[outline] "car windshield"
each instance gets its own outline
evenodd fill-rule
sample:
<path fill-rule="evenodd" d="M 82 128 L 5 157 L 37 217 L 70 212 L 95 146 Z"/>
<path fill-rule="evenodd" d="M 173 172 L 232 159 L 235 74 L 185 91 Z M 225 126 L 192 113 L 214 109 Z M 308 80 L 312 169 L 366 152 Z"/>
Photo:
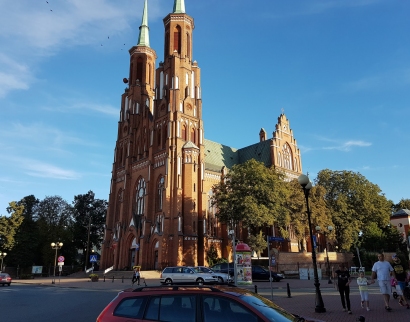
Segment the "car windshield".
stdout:
<path fill-rule="evenodd" d="M 248 294 L 242 294 L 240 297 L 242 300 L 249 304 L 264 315 L 269 321 L 282 322 L 295 322 L 299 321 L 299 318 L 288 312 L 283 309 L 272 302 L 263 297 L 256 294 L 252 294 L 246 293 Z"/>
<path fill-rule="evenodd" d="M 205 273 L 212 273 L 214 272 L 210 269 L 206 267 L 201 267 L 201 271 Z"/>

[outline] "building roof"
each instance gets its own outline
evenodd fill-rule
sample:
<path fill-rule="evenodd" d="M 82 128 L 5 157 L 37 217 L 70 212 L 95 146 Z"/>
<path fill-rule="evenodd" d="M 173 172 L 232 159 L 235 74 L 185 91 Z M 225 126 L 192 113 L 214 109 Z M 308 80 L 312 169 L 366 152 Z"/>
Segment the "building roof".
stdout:
<path fill-rule="evenodd" d="M 410 216 L 410 210 L 406 209 L 402 209 L 394 213 L 393 214 L 391 217 L 400 216 Z"/>
<path fill-rule="evenodd" d="M 254 159 L 265 164 L 268 168 L 272 165 L 270 151 L 271 140 L 266 140 L 249 146 L 244 148 L 238 149 L 227 146 L 219 143 L 204 139 L 205 151 L 205 165 L 206 169 L 211 171 L 220 172 L 223 167 L 230 169 L 235 165 L 244 163 L 249 160 Z"/>

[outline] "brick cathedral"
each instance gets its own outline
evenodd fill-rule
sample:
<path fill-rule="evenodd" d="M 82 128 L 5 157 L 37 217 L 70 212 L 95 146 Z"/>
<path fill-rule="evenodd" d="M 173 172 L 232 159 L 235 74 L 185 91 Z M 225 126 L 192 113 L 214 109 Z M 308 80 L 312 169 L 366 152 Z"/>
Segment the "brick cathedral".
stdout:
<path fill-rule="evenodd" d="M 221 257 L 229 258 L 227 225 L 218 222 L 215 207 L 211 207 L 212 186 L 220 181 L 224 173 L 235 164 L 242 163 L 252 158 L 286 172 L 288 178 L 297 178 L 302 172 L 301 156 L 288 121 L 283 112 L 279 117 L 272 138 L 268 139 L 264 128 L 259 131 L 259 141 L 253 145 L 238 149 L 205 139 L 202 116 L 201 75 L 199 65 L 193 58 L 193 38 L 194 20 L 186 13 L 184 0 L 174 0 L 173 11 L 164 18 L 164 46 L 163 59 L 155 69 L 157 54 L 150 46 L 149 37 L 147 0 L 145 0 L 137 45 L 129 49 L 130 57 L 129 78 L 123 80 L 128 85 L 121 97 L 121 108 L 114 157 L 104 240 L 102 247 L 101 269 L 113 267 L 115 271 L 140 265 L 143 270 L 160 269 L 168 265 L 207 265 L 206 252 L 213 244 Z M 243 232 L 239 228 L 236 234 L 241 240 Z"/>

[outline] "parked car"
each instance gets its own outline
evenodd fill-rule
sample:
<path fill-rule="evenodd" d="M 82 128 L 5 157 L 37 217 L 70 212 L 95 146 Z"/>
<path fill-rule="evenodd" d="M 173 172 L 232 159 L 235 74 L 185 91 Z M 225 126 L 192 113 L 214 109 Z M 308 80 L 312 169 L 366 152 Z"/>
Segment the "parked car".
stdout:
<path fill-rule="evenodd" d="M 218 276 L 206 273 L 202 273 L 195 271 L 192 267 L 178 266 L 176 267 L 166 267 L 162 272 L 160 276 L 160 282 L 163 284 L 193 284 L 193 283 L 201 285 L 208 284 L 214 284 L 218 283 Z"/>
<path fill-rule="evenodd" d="M 2 286 L 6 285 L 10 286 L 12 281 L 12 279 L 9 274 L 5 273 L 0 273 L 0 283 Z"/>
<path fill-rule="evenodd" d="M 230 263 L 221 263 L 213 265 L 211 268 L 214 272 L 221 273 L 229 274 L 230 276 L 234 276 L 234 263 L 232 262 Z"/>
<path fill-rule="evenodd" d="M 280 273 L 273 272 L 268 270 L 261 266 L 257 265 L 252 265 L 252 280 L 255 281 L 259 280 L 268 281 L 272 280 L 270 281 L 278 282 L 285 277 L 284 276 L 284 275 Z"/>
<path fill-rule="evenodd" d="M 209 274 L 217 276 L 218 280 L 218 283 L 222 284 L 225 283 L 232 283 L 233 281 L 233 279 L 229 274 L 220 272 L 214 272 L 212 269 L 205 266 L 197 266 L 193 268 L 200 273 L 209 273 Z"/>
<path fill-rule="evenodd" d="M 266 322 L 270 321 L 285 322 L 313 321 L 320 322 L 320 321 L 304 317 L 302 318 L 286 311 L 269 300 L 259 295 L 245 289 L 221 285 L 215 286 L 178 286 L 144 287 L 122 291 L 107 305 L 97 318 L 95 322 L 116 322 L 131 321 L 140 322 L 149 320 L 154 321 L 181 322 L 217 322 L 221 321 L 228 322 Z"/>

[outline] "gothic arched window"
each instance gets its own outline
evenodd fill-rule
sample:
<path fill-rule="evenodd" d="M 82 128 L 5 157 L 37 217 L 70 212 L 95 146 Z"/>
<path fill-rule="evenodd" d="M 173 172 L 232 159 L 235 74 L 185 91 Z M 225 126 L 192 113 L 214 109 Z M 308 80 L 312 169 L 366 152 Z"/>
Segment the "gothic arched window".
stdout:
<path fill-rule="evenodd" d="M 292 153 L 292 152 L 288 144 L 286 144 L 282 147 L 283 157 L 283 167 L 290 170 L 293 170 L 293 165 L 292 158 L 293 160 Z"/>
<path fill-rule="evenodd" d="M 174 29 L 173 50 L 178 52 L 180 55 L 181 51 L 181 28 L 182 27 L 178 26 Z"/>
<path fill-rule="evenodd" d="M 186 125 L 184 124 L 182 124 L 181 133 L 181 138 L 186 141 L 187 139 L 187 132 Z"/>
<path fill-rule="evenodd" d="M 142 178 L 140 178 L 138 182 L 137 188 L 136 191 L 136 208 L 137 214 L 138 216 L 142 216 L 144 214 L 145 206 L 145 202 L 144 198 L 145 194 L 146 186 L 145 180 Z"/>
<path fill-rule="evenodd" d="M 163 176 L 162 176 L 158 179 L 157 188 L 157 211 L 161 211 L 163 207 L 163 202 L 164 186 L 165 180 Z"/>

